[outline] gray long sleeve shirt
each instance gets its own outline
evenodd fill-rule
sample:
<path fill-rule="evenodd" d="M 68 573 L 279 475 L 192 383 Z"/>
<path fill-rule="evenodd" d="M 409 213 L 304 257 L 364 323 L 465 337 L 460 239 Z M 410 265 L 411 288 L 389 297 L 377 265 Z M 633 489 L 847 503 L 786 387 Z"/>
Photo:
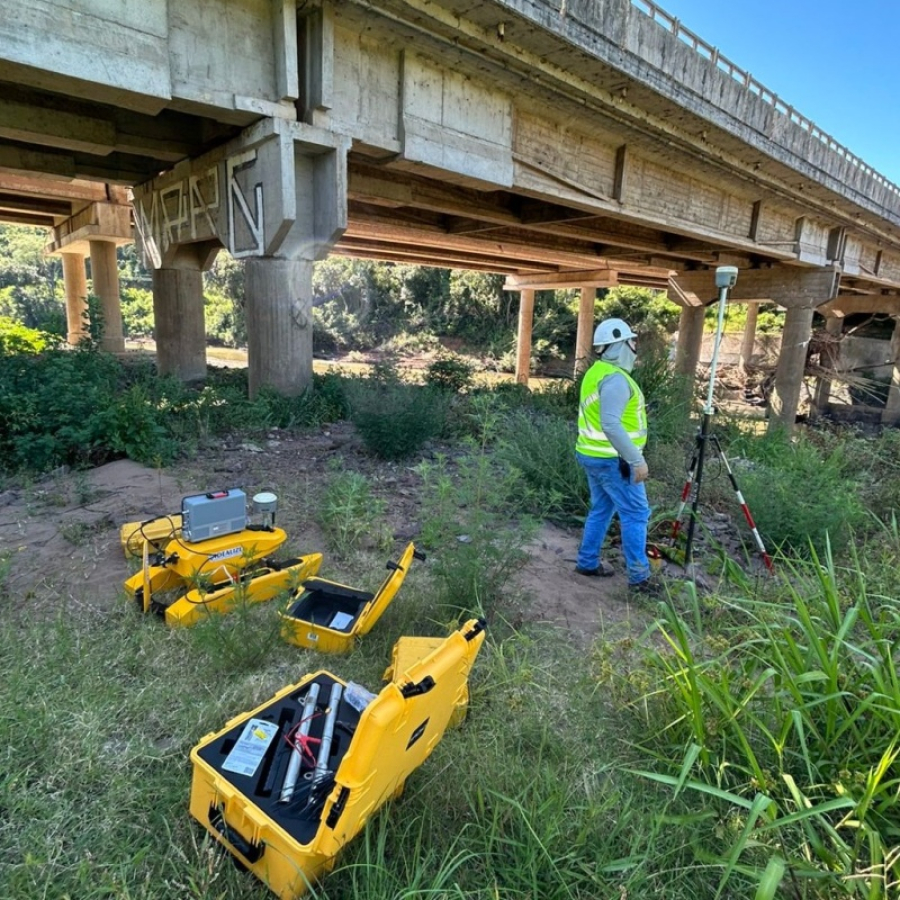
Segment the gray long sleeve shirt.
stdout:
<path fill-rule="evenodd" d="M 645 461 L 640 449 L 632 441 L 622 424 L 622 418 L 627 404 L 631 396 L 631 389 L 624 375 L 617 373 L 609 375 L 602 380 L 599 393 L 600 421 L 602 430 L 620 457 L 632 466 L 643 465 Z"/>

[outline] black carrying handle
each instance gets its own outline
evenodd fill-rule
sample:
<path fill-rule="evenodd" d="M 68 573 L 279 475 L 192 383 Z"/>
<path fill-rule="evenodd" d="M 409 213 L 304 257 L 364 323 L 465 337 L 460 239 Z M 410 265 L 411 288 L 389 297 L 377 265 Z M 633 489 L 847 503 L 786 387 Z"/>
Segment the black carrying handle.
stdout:
<path fill-rule="evenodd" d="M 246 839 L 235 830 L 226 822 L 223 807 L 214 804 L 210 804 L 208 817 L 210 825 L 252 865 L 264 856 L 265 848 L 265 843 L 255 843 Z"/>

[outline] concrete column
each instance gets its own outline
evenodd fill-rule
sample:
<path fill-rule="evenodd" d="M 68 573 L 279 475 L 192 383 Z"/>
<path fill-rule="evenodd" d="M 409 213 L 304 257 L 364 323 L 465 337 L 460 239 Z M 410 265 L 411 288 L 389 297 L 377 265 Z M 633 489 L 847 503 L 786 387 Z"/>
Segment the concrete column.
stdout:
<path fill-rule="evenodd" d="M 770 415 L 768 429 L 772 431 L 780 427 L 792 432 L 794 426 L 802 387 L 808 348 L 811 335 L 813 315 L 814 311 L 812 307 L 789 307 L 786 312 L 781 348 L 776 370 L 774 389 L 770 399 Z"/>
<path fill-rule="evenodd" d="M 267 257 L 247 258 L 245 262 L 245 292 L 248 344 L 249 390 L 252 399 L 264 384 L 287 396 L 299 396 L 312 385 L 312 262 L 307 260 L 290 260 Z"/>
<path fill-rule="evenodd" d="M 742 371 L 746 373 L 751 362 L 754 348 L 759 310 L 759 304 L 750 302 L 747 306 L 747 314 L 740 354 L 739 365 Z"/>
<path fill-rule="evenodd" d="M 820 355 L 820 367 L 831 370 L 835 369 L 839 354 L 839 343 L 843 328 L 843 317 L 832 316 L 826 318 L 825 327 L 826 336 Z M 830 397 L 831 379 L 827 377 L 817 377 L 813 403 L 815 415 L 822 415 L 825 411 Z"/>
<path fill-rule="evenodd" d="M 84 257 L 79 253 L 61 253 L 66 297 L 67 341 L 71 346 L 76 346 L 82 340 L 89 335 L 88 322 L 87 286 L 85 262 Z"/>
<path fill-rule="evenodd" d="M 882 414 L 882 425 L 900 426 L 900 317 L 895 317 L 895 325 L 891 341 L 891 349 L 893 364 L 892 378 L 885 408 Z"/>
<path fill-rule="evenodd" d="M 528 385 L 530 370 L 531 346 L 535 290 L 531 289 L 521 289 L 520 294 L 520 300 L 517 341 L 517 357 L 515 379 L 517 383 Z"/>
<path fill-rule="evenodd" d="M 103 319 L 103 333 L 101 341 L 101 349 L 114 353 L 124 351 L 124 342 L 119 290 L 119 284 L 115 242 L 103 240 L 90 240 L 91 274 L 94 294 L 100 301 L 101 311 Z"/>
<path fill-rule="evenodd" d="M 704 320 L 706 308 L 701 306 L 694 307 L 684 306 L 680 315 L 674 367 L 676 372 L 691 378 L 695 375 L 699 359 L 702 341 Z"/>
<path fill-rule="evenodd" d="M 581 286 L 580 291 L 580 298 L 577 325 L 576 347 L 574 373 L 576 379 L 590 367 L 592 359 L 594 320 L 594 304 L 596 296 L 596 288 L 592 286 Z"/>
<path fill-rule="evenodd" d="M 157 369 L 160 375 L 171 375 L 185 382 L 199 381 L 206 377 L 206 344 L 202 274 L 199 269 L 185 268 L 178 269 L 165 268 L 153 270 L 154 335 L 156 344 Z"/>
<path fill-rule="evenodd" d="M 597 296 L 597 288 L 583 285 L 581 289 L 581 298 L 578 303 L 578 328 L 575 339 L 575 377 L 577 378 L 589 369 L 593 358 L 594 342 L 594 301 Z"/>

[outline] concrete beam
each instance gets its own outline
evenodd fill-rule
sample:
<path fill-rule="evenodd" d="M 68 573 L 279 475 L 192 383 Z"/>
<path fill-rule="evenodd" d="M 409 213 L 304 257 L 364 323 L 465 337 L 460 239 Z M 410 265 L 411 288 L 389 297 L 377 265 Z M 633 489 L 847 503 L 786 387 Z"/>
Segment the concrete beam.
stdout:
<path fill-rule="evenodd" d="M 16 174 L 0 170 L 0 191 L 25 197 L 56 198 L 67 201 L 105 202 L 111 199 L 115 202 L 126 202 L 125 198 L 111 197 L 107 193 L 110 187 L 101 183 L 77 179 L 60 180 L 34 175 Z"/>
<path fill-rule="evenodd" d="M 564 271 L 551 274 L 519 275 L 509 277 L 503 288 L 507 290 L 519 290 L 523 288 L 529 288 L 537 290 L 552 290 L 591 286 L 595 288 L 616 286 L 620 284 L 639 284 L 653 287 L 659 290 L 666 290 L 671 271 L 665 270 L 635 267 L 629 271 L 624 271 L 618 268 L 599 268 L 592 270 L 580 270 Z"/>
<path fill-rule="evenodd" d="M 60 110 L 42 108 L 26 103 L 0 99 L 0 137 L 20 142 L 102 155 L 109 153 L 115 146 L 116 130 L 114 124 L 108 120 Z"/>
<path fill-rule="evenodd" d="M 863 295 L 839 295 L 833 300 L 820 307 L 818 311 L 825 315 L 842 317 L 855 314 L 871 314 L 900 315 L 900 296 L 881 294 L 867 294 Z"/>
<path fill-rule="evenodd" d="M 166 3 L 62 3 L 51 0 L 31 0 L 26 4 L 13 0 L 0 0 L 0 80 L 21 84 L 80 98 L 141 111 L 155 116 L 171 98 L 168 39 L 169 29 L 168 8 Z"/>
<path fill-rule="evenodd" d="M 297 6 L 295 0 L 271 0 L 273 28 L 273 47 L 275 59 L 276 85 L 276 95 L 279 100 L 296 100 L 299 96 L 299 70 L 297 28 Z"/>
<path fill-rule="evenodd" d="M 14 194 L 0 193 L 0 213 L 7 212 L 30 212 L 34 214 L 41 214 L 52 217 L 68 217 L 72 215 L 72 203 L 66 200 L 48 199 L 37 197 L 23 197 Z"/>
<path fill-rule="evenodd" d="M 768 269 L 743 269 L 739 271 L 736 285 L 729 293 L 730 302 L 759 300 L 774 302 L 786 308 L 818 305 L 837 296 L 839 274 L 835 269 L 809 270 L 788 266 L 776 266 Z M 683 291 L 694 294 L 702 300 L 711 301 L 717 297 L 714 269 L 701 271 L 679 272 L 673 278 Z"/>
<path fill-rule="evenodd" d="M 55 226 L 52 237 L 47 247 L 47 252 L 52 253 L 66 252 L 87 255 L 91 253 L 91 243 L 97 241 L 109 242 L 117 246 L 133 243 L 134 233 L 131 218 L 131 208 L 126 205 L 107 203 L 91 203 L 76 214 Z"/>

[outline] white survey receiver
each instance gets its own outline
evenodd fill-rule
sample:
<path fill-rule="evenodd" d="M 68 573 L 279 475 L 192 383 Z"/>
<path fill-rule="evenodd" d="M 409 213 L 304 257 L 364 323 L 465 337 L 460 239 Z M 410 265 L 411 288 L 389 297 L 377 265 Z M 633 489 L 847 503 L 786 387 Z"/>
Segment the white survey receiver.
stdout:
<path fill-rule="evenodd" d="M 188 542 L 198 542 L 244 530 L 247 524 L 247 505 L 245 493 L 237 488 L 187 496 L 182 499 L 182 535 Z"/>

